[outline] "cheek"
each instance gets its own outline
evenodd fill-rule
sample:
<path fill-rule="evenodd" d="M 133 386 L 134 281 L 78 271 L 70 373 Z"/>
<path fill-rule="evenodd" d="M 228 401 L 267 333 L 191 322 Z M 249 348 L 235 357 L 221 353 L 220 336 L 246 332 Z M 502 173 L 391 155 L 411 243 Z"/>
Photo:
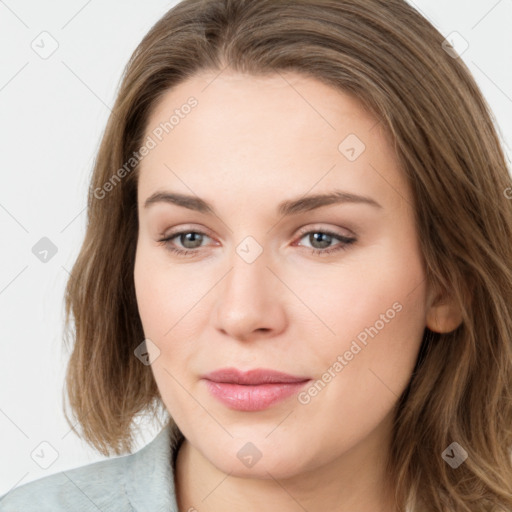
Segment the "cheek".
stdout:
<path fill-rule="evenodd" d="M 368 433 L 388 415 L 410 380 L 420 346 L 425 325 L 424 316 L 424 302 L 425 286 L 421 263 L 410 256 L 407 267 L 396 257 L 393 264 L 382 264 L 384 260 L 380 258 L 354 273 L 340 273 L 339 278 L 332 281 L 327 291 L 318 296 L 324 309 L 324 318 L 335 333 L 326 335 L 311 348 L 308 357 L 316 373 L 314 382 L 299 398 L 300 404 L 305 404 L 304 413 L 317 418 L 330 417 L 324 433 L 326 437 L 335 438 L 357 439 Z"/>
<path fill-rule="evenodd" d="M 183 295 L 179 277 L 173 274 L 176 280 L 169 279 L 169 270 L 155 264 L 154 249 L 148 248 L 138 245 L 134 269 L 134 279 L 137 305 L 144 332 L 145 338 L 151 340 L 146 346 L 151 360 L 151 370 L 162 399 L 167 410 L 171 412 L 173 417 L 180 417 L 180 404 L 188 399 L 186 395 L 182 396 L 183 391 L 176 380 L 177 368 L 185 368 L 190 355 L 186 353 L 187 343 L 178 343 L 182 338 L 180 330 L 183 326 L 183 322 L 178 322 L 184 315 L 181 299 Z M 179 382 L 183 381 L 183 377 L 177 376 Z M 172 363 L 178 361 L 178 367 Z"/>
<path fill-rule="evenodd" d="M 137 304 L 139 313 L 144 331 L 145 337 L 151 339 L 162 351 L 164 347 L 162 341 L 166 339 L 166 334 L 174 324 L 171 308 L 177 306 L 171 303 L 174 292 L 170 289 L 168 281 L 165 277 L 165 271 L 159 267 L 151 256 L 152 248 L 147 248 L 143 245 L 138 245 L 134 268 L 134 280 Z"/>
<path fill-rule="evenodd" d="M 308 297 L 314 304 L 319 317 L 330 327 L 336 337 L 354 337 L 366 328 L 376 323 L 380 326 L 381 315 L 385 315 L 384 321 L 390 319 L 395 324 L 403 323 L 404 318 L 408 317 L 413 323 L 424 322 L 424 276 L 421 266 L 410 262 L 406 266 L 395 260 L 392 264 L 383 264 L 381 259 L 374 258 L 373 262 L 365 262 L 336 271 L 330 271 L 323 281 L 328 285 L 318 286 L 318 275 L 309 285 L 305 285 L 303 295 Z"/>
<path fill-rule="evenodd" d="M 163 339 L 180 317 L 185 313 L 184 309 L 189 288 L 184 274 L 171 269 L 160 261 L 160 252 L 164 250 L 160 248 L 147 247 L 143 242 L 137 248 L 134 270 L 134 278 L 136 297 L 139 312 L 146 336 Z"/>
<path fill-rule="evenodd" d="M 160 355 L 151 366 L 156 377 L 162 378 L 164 368 L 170 371 L 182 370 L 194 351 L 194 345 L 190 341 L 198 338 L 205 317 L 201 316 L 205 301 L 198 300 L 206 293 L 200 279 L 195 280 L 178 266 L 170 267 L 169 262 L 161 259 L 163 249 L 146 246 L 142 243 L 137 249 L 134 271 L 134 279 L 137 305 L 145 336 L 154 343 Z"/>
<path fill-rule="evenodd" d="M 420 345 L 424 327 L 424 277 L 421 261 L 410 245 L 389 240 L 351 258 L 346 258 L 343 264 L 322 274 L 323 289 L 314 278 L 308 278 L 315 289 L 304 301 L 313 304 L 333 333 L 323 327 L 322 336 L 308 336 L 306 332 L 302 339 L 312 341 L 308 345 L 308 352 L 301 355 L 310 363 L 315 379 L 298 397 L 299 404 L 298 411 L 306 421 L 311 423 L 311 432 L 318 435 L 308 436 L 308 444 L 325 458 L 332 457 L 332 453 L 342 453 L 371 433 L 387 418 L 392 418 L 392 410 L 409 382 Z"/>
<path fill-rule="evenodd" d="M 326 274 L 322 281 L 329 284 L 320 289 L 317 282 L 315 291 L 309 296 L 324 323 L 330 328 L 330 334 L 326 328 L 323 344 L 317 345 L 312 356 L 325 370 L 336 361 L 337 356 L 347 354 L 348 365 L 354 369 L 361 368 L 363 373 L 357 377 L 363 383 L 368 376 L 368 367 L 385 367 L 385 372 L 391 379 L 394 371 L 398 378 L 397 369 L 405 375 L 412 368 L 420 345 L 425 326 L 425 276 L 421 258 L 414 244 L 389 241 L 364 254 L 360 253 L 343 267 L 329 271 L 329 280 Z"/>
<path fill-rule="evenodd" d="M 134 279 L 136 298 L 139 313 L 146 337 L 153 338 L 161 329 L 157 329 L 162 317 L 159 308 L 161 304 L 161 299 L 158 290 L 155 286 L 155 272 L 151 270 L 150 266 L 145 264 L 145 260 L 143 251 L 138 250 L 134 268 Z"/>

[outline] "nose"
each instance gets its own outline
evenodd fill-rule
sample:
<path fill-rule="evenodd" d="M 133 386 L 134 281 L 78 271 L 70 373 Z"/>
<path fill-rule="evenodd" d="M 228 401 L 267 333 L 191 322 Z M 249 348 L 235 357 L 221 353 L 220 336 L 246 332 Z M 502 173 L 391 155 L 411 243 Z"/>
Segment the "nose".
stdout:
<path fill-rule="evenodd" d="M 276 275 L 275 269 L 270 269 L 267 255 L 264 250 L 254 261 L 248 262 L 236 252 L 231 261 L 231 268 L 226 276 L 216 289 L 217 294 L 214 319 L 216 328 L 224 334 L 240 341 L 246 341 L 274 336 L 283 330 L 286 324 L 285 306 L 283 299 L 284 289 Z"/>

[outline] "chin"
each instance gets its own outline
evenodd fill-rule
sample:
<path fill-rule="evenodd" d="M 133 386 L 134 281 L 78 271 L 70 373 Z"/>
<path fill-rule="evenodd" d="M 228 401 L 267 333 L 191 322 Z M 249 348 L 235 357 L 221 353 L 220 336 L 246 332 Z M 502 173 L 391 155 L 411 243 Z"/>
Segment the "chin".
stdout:
<path fill-rule="evenodd" d="M 293 442 L 288 445 L 281 443 L 277 447 L 273 442 L 256 441 L 252 442 L 240 439 L 233 439 L 221 448 L 205 447 L 203 454 L 216 468 L 225 473 L 237 478 L 266 479 L 285 479 L 295 476 L 301 469 L 304 464 L 303 453 L 297 450 L 297 446 L 304 444 Z"/>

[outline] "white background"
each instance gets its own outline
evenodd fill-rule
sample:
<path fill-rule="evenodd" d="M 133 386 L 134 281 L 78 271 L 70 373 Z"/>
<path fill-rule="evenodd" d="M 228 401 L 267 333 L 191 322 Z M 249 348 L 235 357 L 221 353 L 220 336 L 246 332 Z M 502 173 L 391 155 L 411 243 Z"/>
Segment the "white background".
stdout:
<path fill-rule="evenodd" d="M 88 181 L 96 151 L 114 99 L 123 69 L 131 54 L 146 32 L 175 3 L 158 0 L 116 2 L 93 0 L 54 0 L 50 3 L 31 0 L 0 0 L 0 128 L 1 132 L 0 187 L 0 427 L 0 495 L 19 485 L 56 472 L 105 459 L 71 432 L 62 412 L 62 390 L 68 354 L 63 350 L 64 288 L 85 232 Z M 509 160 L 512 150 L 512 0 L 415 0 L 413 4 L 446 36 L 456 31 L 470 44 L 462 55 L 494 111 Z M 45 470 L 30 457 L 43 440 L 50 443 L 58 453 L 56 460 Z M 49 57 L 43 60 L 30 46 L 46 30 L 58 43 L 58 49 Z M 32 248 L 43 237 L 48 237 L 58 248 L 57 254 L 45 264 L 33 255 Z M 136 450 L 151 440 L 159 429 L 149 424 L 144 438 L 139 438 Z"/>

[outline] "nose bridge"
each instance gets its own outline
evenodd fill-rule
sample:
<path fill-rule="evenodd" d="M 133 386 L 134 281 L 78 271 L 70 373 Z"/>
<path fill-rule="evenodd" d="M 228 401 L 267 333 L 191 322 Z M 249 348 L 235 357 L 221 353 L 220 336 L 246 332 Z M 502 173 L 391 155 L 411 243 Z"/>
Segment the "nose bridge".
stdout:
<path fill-rule="evenodd" d="M 270 254 L 253 237 L 247 236 L 234 249 L 230 262 L 230 269 L 218 294 L 216 308 L 216 317 L 217 327 L 233 337 L 240 338 L 247 338 L 254 330 L 269 329 L 277 318 L 275 315 L 278 308 L 276 301 L 275 292 L 277 284 L 272 282 L 275 278 L 268 268 Z"/>
<path fill-rule="evenodd" d="M 249 235 L 244 238 L 234 249 L 230 262 L 231 268 L 224 291 L 224 293 L 228 295 L 232 294 L 236 298 L 244 302 L 258 300 L 260 294 L 267 295 L 268 278 L 267 274 L 271 274 L 267 267 L 269 260 L 269 256 L 268 252 L 254 237 Z"/>

